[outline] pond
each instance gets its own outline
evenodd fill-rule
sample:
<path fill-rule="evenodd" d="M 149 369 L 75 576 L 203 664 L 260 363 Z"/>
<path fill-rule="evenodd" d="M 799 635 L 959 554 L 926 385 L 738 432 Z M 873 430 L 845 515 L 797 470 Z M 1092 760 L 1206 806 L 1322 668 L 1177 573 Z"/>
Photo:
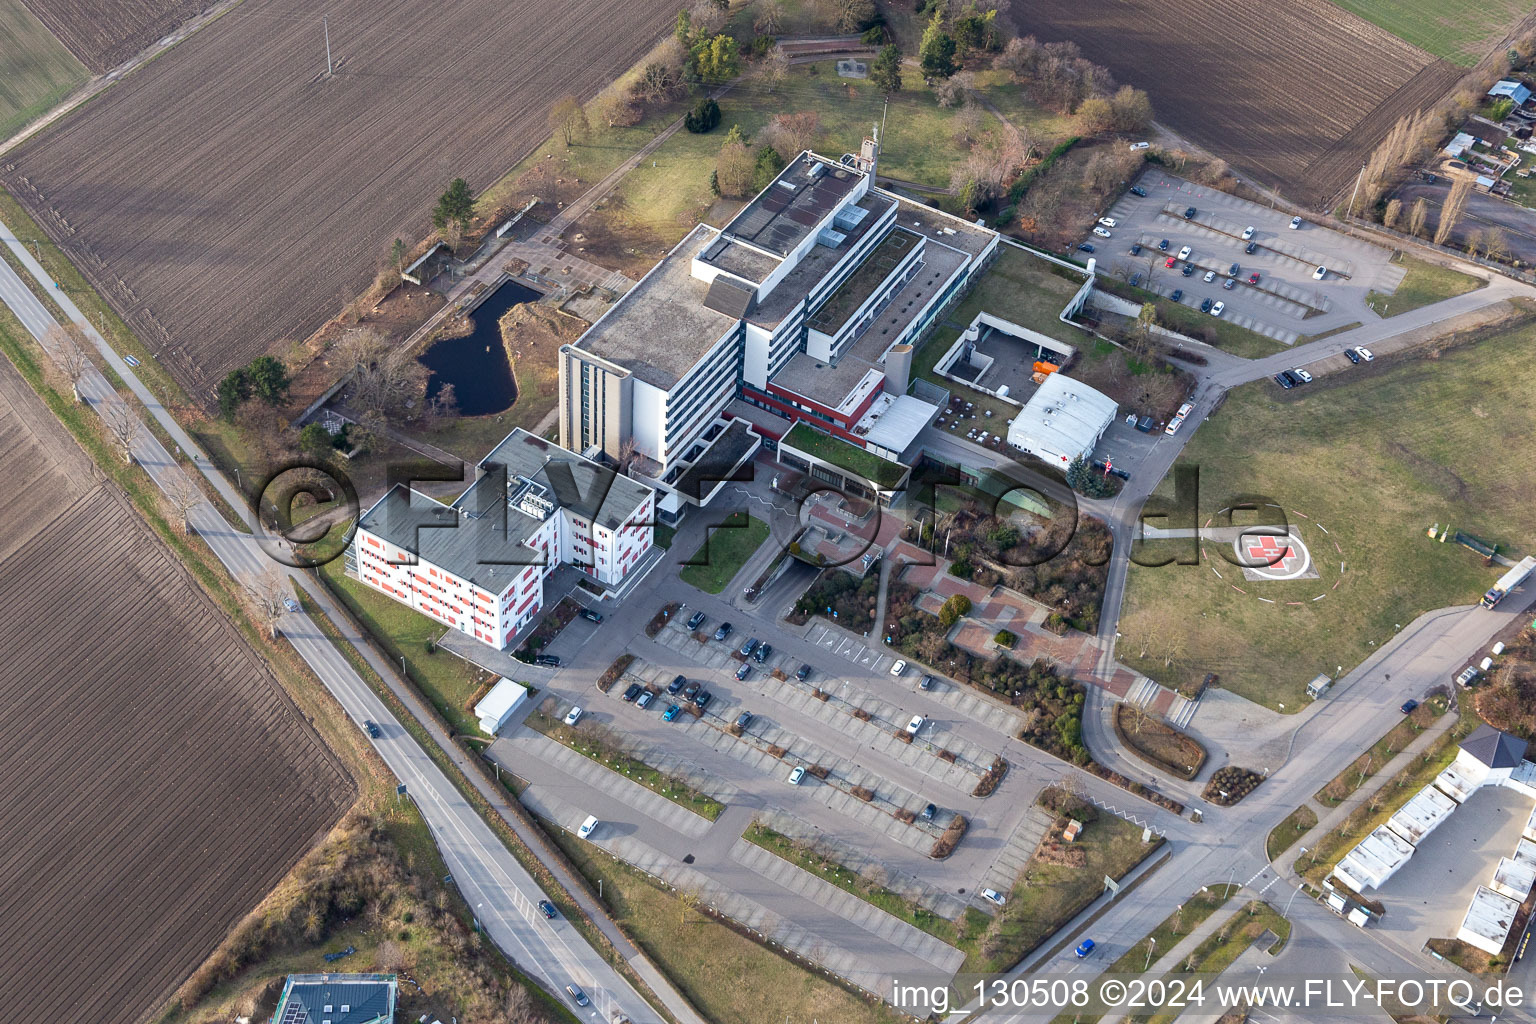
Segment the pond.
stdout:
<path fill-rule="evenodd" d="M 516 384 L 501 336 L 499 322 L 509 309 L 521 303 L 537 301 L 542 295 L 537 291 L 512 281 L 505 281 L 469 314 L 474 330 L 466 336 L 437 341 L 418 358 L 431 371 L 426 394 L 428 399 L 435 397 L 446 383 L 453 385 L 459 413 L 466 416 L 478 416 L 502 412 L 514 403 L 517 395 Z"/>

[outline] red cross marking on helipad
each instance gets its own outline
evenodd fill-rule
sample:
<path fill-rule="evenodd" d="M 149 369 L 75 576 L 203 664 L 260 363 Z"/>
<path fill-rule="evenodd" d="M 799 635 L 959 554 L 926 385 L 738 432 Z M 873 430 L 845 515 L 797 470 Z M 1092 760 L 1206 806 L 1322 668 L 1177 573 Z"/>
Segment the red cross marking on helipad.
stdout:
<path fill-rule="evenodd" d="M 1273 536 L 1262 536 L 1256 543 L 1248 545 L 1247 554 L 1259 565 L 1255 567 L 1290 569 L 1290 563 L 1295 557 L 1295 550 L 1287 544 L 1282 555 L 1280 545 Z"/>

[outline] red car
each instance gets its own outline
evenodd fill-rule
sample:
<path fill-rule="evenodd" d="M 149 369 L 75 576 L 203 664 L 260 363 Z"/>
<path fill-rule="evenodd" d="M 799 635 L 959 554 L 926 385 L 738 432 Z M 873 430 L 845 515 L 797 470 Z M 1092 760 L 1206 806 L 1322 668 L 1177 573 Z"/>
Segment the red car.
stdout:
<path fill-rule="evenodd" d="M 1170 256 L 1166 259 L 1165 264 L 1165 268 L 1173 268 L 1176 264 L 1177 261 L 1175 257 Z"/>
<path fill-rule="evenodd" d="M 1248 280 L 1250 284 L 1257 284 L 1260 280 L 1260 273 L 1254 272 L 1249 276 Z"/>

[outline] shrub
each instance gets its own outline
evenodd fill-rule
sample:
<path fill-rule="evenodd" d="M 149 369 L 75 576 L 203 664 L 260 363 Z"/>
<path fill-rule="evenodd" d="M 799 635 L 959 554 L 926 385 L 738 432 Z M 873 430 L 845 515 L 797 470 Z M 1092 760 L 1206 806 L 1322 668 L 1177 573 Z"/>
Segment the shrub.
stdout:
<path fill-rule="evenodd" d="M 1202 795 L 1204 799 L 1221 806 L 1230 806 L 1235 804 L 1252 791 L 1263 781 L 1263 776 L 1251 770 L 1229 765 L 1218 769 L 1214 772 Z"/>
<path fill-rule="evenodd" d="M 942 749 L 937 752 L 936 756 L 941 760 L 945 761 L 952 764 L 957 761 L 957 755 L 953 752 L 947 749 Z"/>
<path fill-rule="evenodd" d="M 932 848 L 929 855 L 933 859 L 943 859 L 950 855 L 958 845 L 968 828 L 968 820 L 962 815 L 957 814 Z"/>
<path fill-rule="evenodd" d="M 596 687 L 603 692 L 609 692 L 614 684 L 635 660 L 635 656 L 627 653 L 618 657 L 596 680 Z"/>
<path fill-rule="evenodd" d="M 773 745 L 768 748 L 767 753 L 772 757 L 779 759 L 783 759 L 787 753 L 787 749 L 781 746 Z"/>
<path fill-rule="evenodd" d="M 1017 642 L 1017 636 L 1012 632 L 1005 629 L 997 632 L 994 637 L 994 642 L 999 646 L 1008 649 L 1012 649 Z"/>
<path fill-rule="evenodd" d="M 875 795 L 874 791 L 866 787 L 856 786 L 850 790 L 851 795 L 866 802 L 873 802 Z"/>
<path fill-rule="evenodd" d="M 870 721 L 872 717 L 870 713 L 862 708 L 855 707 L 850 713 L 854 717 L 862 721 Z"/>
<path fill-rule="evenodd" d="M 645 633 L 648 638 L 653 638 L 657 635 L 670 619 L 681 607 L 679 602 L 673 601 L 668 603 L 646 624 Z"/>
<path fill-rule="evenodd" d="M 996 757 L 993 763 L 980 778 L 972 792 L 972 796 L 983 797 L 990 795 L 1000 783 L 1005 776 L 1009 768 L 1009 763 L 1001 757 Z"/>
<path fill-rule="evenodd" d="M 714 99 L 706 97 L 685 115 L 684 126 L 690 133 L 701 134 L 708 133 L 718 126 L 721 116 L 720 108 Z"/>
<path fill-rule="evenodd" d="M 807 773 L 819 779 L 826 780 L 829 775 L 829 769 L 824 766 L 817 764 L 807 767 Z"/>
<path fill-rule="evenodd" d="M 904 729 L 899 728 L 892 730 L 892 735 L 897 739 L 902 742 L 909 744 L 913 743 L 913 736 Z"/>
<path fill-rule="evenodd" d="M 895 812 L 894 816 L 898 820 L 906 824 L 913 824 L 916 819 L 916 813 L 908 809 L 902 809 Z"/>
<path fill-rule="evenodd" d="M 953 626 L 961 617 L 970 612 L 972 605 L 971 599 L 963 594 L 955 594 L 945 600 L 939 614 L 939 620 L 942 627 L 947 630 Z"/>

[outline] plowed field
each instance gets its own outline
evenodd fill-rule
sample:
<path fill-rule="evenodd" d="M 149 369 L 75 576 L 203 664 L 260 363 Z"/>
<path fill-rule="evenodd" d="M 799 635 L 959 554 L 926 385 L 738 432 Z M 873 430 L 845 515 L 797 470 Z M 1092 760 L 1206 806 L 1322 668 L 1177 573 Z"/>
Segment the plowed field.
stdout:
<path fill-rule="evenodd" d="M 0 803 L 0 982 L 16 1020 L 131 1024 L 163 1000 L 336 820 L 355 797 L 354 785 L 283 693 L 264 663 L 113 487 L 104 483 L 7 361 L 0 358 L 0 476 L 13 496 L 0 503 Z"/>
<path fill-rule="evenodd" d="M 307 337 L 375 276 L 394 237 L 415 239 L 429 230 L 430 207 L 454 175 L 484 188 L 547 135 L 546 110 L 564 92 L 588 96 L 644 54 L 675 16 L 678 0 L 472 0 L 428 5 L 400 0 L 248 0 L 5 158 L 0 178 L 132 326 L 195 395 L 205 398 L 222 373 L 285 340 Z M 327 14 L 337 75 L 326 79 L 321 14 Z"/>
<path fill-rule="evenodd" d="M 94 72 L 103 72 L 125 61 L 172 31 L 210 5 L 199 0 L 25 0 L 28 7 L 79 60 Z"/>
<path fill-rule="evenodd" d="M 1438 98 L 1458 79 L 1460 70 L 1324 0 L 1292 0 L 1284 4 L 1256 4 L 1243 0 L 1194 0 L 1172 4 L 1159 0 L 1036 0 L 1012 7 L 1010 15 L 1019 31 L 1046 41 L 1070 39 L 1120 79 L 1148 89 L 1159 121 L 1293 199 L 1321 203 L 1347 185 L 1366 154 L 1383 138 L 1397 118 Z"/>

